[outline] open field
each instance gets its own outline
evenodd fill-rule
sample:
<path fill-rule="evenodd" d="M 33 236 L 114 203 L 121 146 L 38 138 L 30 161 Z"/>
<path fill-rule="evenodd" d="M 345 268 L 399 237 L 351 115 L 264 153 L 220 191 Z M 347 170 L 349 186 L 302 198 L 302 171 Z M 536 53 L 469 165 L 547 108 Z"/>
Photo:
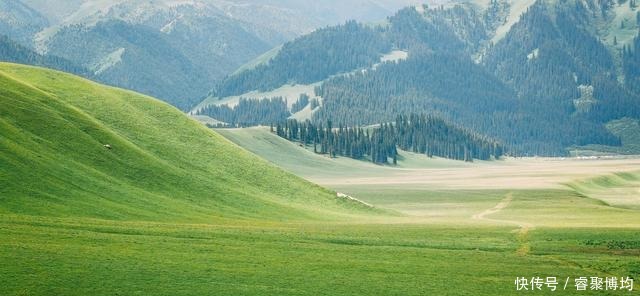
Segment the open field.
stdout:
<path fill-rule="evenodd" d="M 243 295 L 514 295 L 513 280 L 518 276 L 551 275 L 560 277 L 622 275 L 637 271 L 640 266 L 637 249 L 609 249 L 608 242 L 637 242 L 637 231 L 629 229 L 583 229 L 569 230 L 560 228 L 538 229 L 528 234 L 525 242 L 519 239 L 508 226 L 389 225 L 366 224 L 250 225 L 159 224 L 155 223 L 46 219 L 2 217 L 0 233 L 4 238 L 0 244 L 0 256 L 4 259 L 0 275 L 4 295 Z M 527 252 L 522 252 L 522 244 L 527 244 Z M 636 293 L 616 292 L 631 296 Z M 597 295 L 589 292 L 576 294 Z M 544 295 L 556 295 L 552 293 L 537 293 Z"/>
<path fill-rule="evenodd" d="M 379 207 L 401 213 L 401 217 L 384 220 L 378 231 L 389 228 L 421 228 L 430 234 L 428 240 L 444 239 L 449 235 L 457 236 L 457 240 L 445 242 L 441 247 L 447 248 L 470 241 L 487 243 L 477 249 L 492 248 L 504 238 L 510 246 L 498 252 L 515 265 L 510 267 L 494 262 L 476 261 L 467 267 L 483 266 L 491 271 L 498 264 L 505 274 L 512 273 L 549 275 L 544 266 L 555 266 L 552 276 L 567 268 L 577 268 L 571 273 L 603 275 L 621 273 L 639 278 L 640 250 L 640 198 L 640 158 L 550 159 L 510 159 L 492 162 L 478 162 L 471 164 L 440 159 L 427 159 L 420 155 L 404 152 L 398 167 L 379 166 L 344 158 L 333 159 L 313 154 L 309 150 L 269 134 L 267 129 L 242 129 L 238 130 L 220 130 L 221 134 L 251 151 L 301 176 Z M 442 294 L 455 295 L 514 294 L 507 289 L 503 291 L 457 290 L 451 288 Z M 455 265 L 458 257 L 446 256 L 437 260 Z M 510 282 L 505 278 L 493 286 L 510 286 Z M 444 275 L 431 278 L 438 283 L 446 282 Z M 549 260 L 554 263 L 533 263 L 527 260 Z M 565 290 L 563 295 L 572 294 Z M 447 233 L 436 231 L 446 229 Z"/>
<path fill-rule="evenodd" d="M 344 159 L 330 159 L 276 137 L 264 129 L 219 130 L 225 137 L 288 171 L 331 188 L 326 190 L 267 163 L 165 104 L 137 94 L 103 86 L 60 73 L 0 63 L 0 263 L 0 295 L 515 295 L 515 277 L 556 276 L 562 284 L 570 276 L 568 291 L 531 293 L 537 295 L 637 295 L 638 287 L 633 291 L 575 291 L 572 280 L 578 277 L 640 277 L 640 212 L 637 201 L 640 160 L 634 158 L 607 160 L 561 160 L 533 159 L 464 163 L 404 153 L 397 168 Z M 336 190 L 376 206 L 374 208 L 336 196 Z M 618 196 L 608 196 L 612 189 L 625 193 Z"/>
<path fill-rule="evenodd" d="M 250 225 L 162 224 L 158 223 L 52 219 L 3 216 L 0 222 L 0 256 L 3 260 L 0 276 L 4 295 L 227 295 L 514 295 L 513 280 L 518 276 L 556 276 L 560 278 L 592 275 L 605 276 L 637 275 L 640 267 L 637 228 L 537 228 L 523 237 L 513 232 L 515 226 L 415 224 L 317 224 Z M 612 292 L 607 295 L 636 295 L 628 292 Z M 629 249 L 616 248 L 616 243 L 628 244 Z M 600 295 L 587 292 L 575 295 Z M 544 295 L 556 295 L 552 293 L 536 293 Z"/>

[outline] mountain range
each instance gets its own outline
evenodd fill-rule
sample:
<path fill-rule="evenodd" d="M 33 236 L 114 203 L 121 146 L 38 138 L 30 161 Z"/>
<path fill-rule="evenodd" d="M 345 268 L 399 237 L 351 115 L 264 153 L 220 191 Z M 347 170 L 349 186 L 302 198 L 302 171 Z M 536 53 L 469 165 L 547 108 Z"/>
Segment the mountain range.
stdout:
<path fill-rule="evenodd" d="M 537 0 L 480 0 L 434 1 L 420 6 L 410 0 L 394 1 L 352 0 L 318 4 L 311 1 L 249 0 L 240 2 L 215 0 L 121 0 L 117 1 L 79 0 L 57 4 L 40 0 L 21 0 L 0 3 L 0 29 L 3 60 L 55 68 L 105 83 L 134 90 L 157 97 L 193 114 L 210 116 L 209 122 L 221 122 L 212 105 L 223 106 L 227 118 L 249 118 L 252 114 L 233 114 L 243 112 L 261 112 L 261 118 L 295 119 L 355 126 L 394 121 L 397 116 L 412 113 L 428 113 L 470 130 L 502 141 L 514 155 L 566 155 L 569 149 L 586 146 L 617 147 L 624 141 L 609 128 L 612 122 L 633 122 L 640 117 L 640 63 L 638 29 L 640 10 L 635 0 Z M 285 104 L 275 105 L 259 101 L 265 98 L 282 99 Z M 352 18 L 359 20 L 326 27 Z M 243 109 L 233 110 L 242 101 Z M 265 123 L 252 119 L 250 124 Z"/>
<path fill-rule="evenodd" d="M 259 0 L 235 1 L 211 0 L 77 0 L 69 1 L 18 0 L 0 2 L 0 32 L 20 44 L 33 49 L 40 54 L 64 58 L 91 71 L 97 80 L 113 85 L 139 91 L 162 99 L 182 109 L 186 109 L 202 98 L 217 80 L 232 72 L 240 65 L 270 49 L 300 35 L 308 33 L 319 27 L 339 23 L 347 19 L 369 21 L 382 19 L 401 6 L 411 4 L 412 0 L 394 1 L 372 1 L 368 0 L 334 1 L 333 5 L 319 4 L 309 1 Z"/>
<path fill-rule="evenodd" d="M 353 22 L 316 31 L 293 41 L 221 81 L 212 91 L 210 97 L 191 111 L 203 115 L 202 108 L 209 105 L 235 106 L 241 98 L 283 97 L 291 107 L 301 98 L 309 97 L 320 103 L 314 108 L 298 108 L 291 117 L 319 122 L 331 121 L 335 124 L 366 125 L 392 120 L 399 114 L 426 112 L 438 115 L 461 126 L 500 139 L 509 146 L 514 155 L 566 155 L 568 147 L 591 145 L 620 146 L 622 141 L 605 126 L 612 120 L 640 117 L 640 93 L 638 89 L 638 62 L 640 13 L 636 1 L 581 0 L 559 1 L 524 1 L 492 0 L 488 1 L 462 1 L 433 6 L 419 6 L 402 9 L 384 23 L 375 25 Z"/>

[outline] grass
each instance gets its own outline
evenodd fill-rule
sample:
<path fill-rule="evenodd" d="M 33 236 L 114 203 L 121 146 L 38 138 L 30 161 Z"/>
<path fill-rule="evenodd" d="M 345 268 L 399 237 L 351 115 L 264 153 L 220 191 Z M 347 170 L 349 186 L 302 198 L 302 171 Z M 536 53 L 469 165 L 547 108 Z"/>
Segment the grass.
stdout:
<path fill-rule="evenodd" d="M 44 295 L 55 294 L 71 295 L 102 294 L 183 295 L 215 294 L 220 295 L 390 295 L 422 295 L 429 293 L 456 295 L 507 295 L 512 293 L 512 281 L 516 276 L 545 275 L 559 276 L 626 274 L 639 265 L 637 249 L 613 256 L 613 251 L 591 241 L 595 236 L 601 241 L 617 240 L 637 241 L 636 232 L 625 230 L 604 230 L 574 231 L 547 229 L 535 233 L 530 239 L 533 254 L 522 256 L 514 252 L 519 246 L 509 228 L 408 225 L 291 225 L 287 227 L 261 226 L 246 227 L 142 223 L 124 223 L 50 219 L 26 220 L 2 220 L 2 234 L 12 237 L 0 243 L 0 254 L 6 267 L 0 271 L 0 276 L 7 280 L 3 286 L 4 294 Z"/>
<path fill-rule="evenodd" d="M 615 7 L 613 9 L 613 17 L 609 20 L 605 29 L 605 39 L 608 45 L 618 50 L 622 50 L 623 45 L 631 44 L 633 40 L 637 35 L 638 31 L 638 26 L 636 18 L 636 13 L 640 10 L 639 6 L 633 9 L 629 6 L 629 1 L 625 1 L 625 3 L 620 5 L 616 3 Z M 614 36 L 617 41 L 617 45 L 614 46 Z"/>
<path fill-rule="evenodd" d="M 525 255 L 518 253 L 521 244 L 509 226 L 426 224 L 327 224 L 247 225 L 163 224 L 147 222 L 122 222 L 75 219 L 2 217 L 0 235 L 6 238 L 0 242 L 0 254 L 4 268 L 0 269 L 3 295 L 138 295 L 363 295 L 509 295 L 513 294 L 513 279 L 519 276 L 556 276 L 560 278 L 582 276 L 638 276 L 639 256 L 637 229 L 615 228 L 544 228 L 533 231 L 527 239 L 531 251 Z M 610 249 L 611 242 L 625 242 L 631 249 Z"/>
<path fill-rule="evenodd" d="M 585 180 L 581 180 L 570 183 L 569 186 L 578 192 L 584 195 L 601 200 L 607 204 L 622 208 L 640 210 L 640 172 L 626 173 L 619 173 L 601 176 Z"/>
<path fill-rule="evenodd" d="M 435 174 L 468 174 L 468 170 L 484 171 L 484 175 L 467 177 L 471 184 L 499 184 L 502 177 L 495 170 L 509 169 L 508 173 L 541 169 L 524 162 L 465 164 L 407 154 L 402 167 L 379 166 L 342 158 L 330 160 L 260 130 L 220 130 L 225 136 L 286 169 L 312 179 L 341 180 L 325 190 L 284 171 L 250 153 L 165 104 L 137 94 L 103 86 L 58 72 L 0 63 L 0 295 L 515 295 L 515 277 L 631 276 L 640 279 L 639 210 L 613 206 L 568 187 L 534 189 L 473 186 L 462 188 L 441 185 Z M 434 183 L 377 183 L 381 178 L 415 172 L 434 179 Z M 578 292 L 574 291 L 534 293 L 538 295 L 634 295 L 638 292 Z M 344 192 L 375 205 L 376 209 L 337 199 L 333 190 Z M 544 163 L 546 178 L 561 178 L 557 163 Z M 506 207 L 478 219 L 478 214 L 502 204 Z M 618 188 L 622 183 L 605 181 L 607 188 Z M 610 161 L 592 164 L 594 168 L 611 166 Z M 372 183 L 348 181 L 360 178 L 371 178 Z"/>
<path fill-rule="evenodd" d="M 0 213 L 64 217 L 84 217 L 125 220 L 198 221 L 237 218 L 286 220 L 348 216 L 358 212 L 358 207 L 337 199 L 335 194 L 287 173 L 244 151 L 172 107 L 153 99 L 133 93 L 103 86 L 62 73 L 8 64 L 0 64 L 0 131 L 3 136 L 0 145 L 0 173 L 3 177 L 1 189 Z M 111 145 L 112 149 L 107 149 L 102 145 Z"/>
<path fill-rule="evenodd" d="M 338 174 L 351 175 L 367 175 L 367 171 L 376 174 L 377 166 L 370 163 L 345 158 L 339 160 L 311 153 L 306 148 L 293 144 L 285 139 L 270 134 L 267 127 L 265 128 L 227 129 L 217 129 L 216 131 L 227 138 L 231 141 L 271 162 L 280 166 L 296 174 L 307 176 L 310 174 L 316 176 L 323 176 L 332 170 Z"/>
<path fill-rule="evenodd" d="M 350 233 L 339 243 L 359 246 L 376 245 L 387 246 L 401 244 L 428 249 L 420 259 L 404 258 L 400 264 L 418 261 L 433 260 L 450 264 L 451 268 L 436 269 L 442 274 L 429 276 L 430 284 L 419 288 L 428 293 L 451 295 L 511 295 L 509 274 L 552 276 L 562 278 L 594 275 L 620 277 L 624 275 L 639 278 L 639 252 L 637 235 L 640 230 L 640 216 L 637 210 L 611 205 L 597 196 L 588 196 L 576 188 L 563 185 L 564 180 L 575 180 L 581 182 L 608 171 L 626 171 L 635 168 L 635 159 L 605 160 L 512 160 L 469 164 L 429 158 L 404 152 L 399 167 L 377 166 L 344 158 L 328 158 L 316 155 L 304 148 L 273 136 L 264 128 L 218 130 L 221 134 L 238 144 L 288 170 L 379 207 L 399 213 L 401 217 L 379 220 L 377 225 L 364 224 L 359 226 L 362 233 L 375 233 L 372 238 L 357 240 L 358 233 Z M 479 274 L 470 277 L 466 288 L 445 287 L 448 279 L 460 274 L 460 261 L 472 260 L 466 267 Z M 513 200 L 503 209 L 480 220 L 472 217 L 497 205 L 509 194 Z M 457 187 L 450 185 L 458 182 L 438 179 L 443 175 L 464 179 L 465 186 Z M 617 190 L 634 187 L 621 183 L 609 183 L 605 190 Z M 422 180 L 436 179 L 435 183 L 409 182 L 404 181 L 426 174 Z M 513 176 L 520 176 L 527 184 L 513 183 Z M 420 236 L 409 234 L 405 229 L 419 229 Z M 638 196 L 629 194 L 620 198 L 629 202 Z M 514 265 L 494 261 L 499 256 Z M 394 294 L 382 288 L 378 294 Z M 397 177 L 399 182 L 383 182 Z M 483 277 L 494 272 L 501 275 Z M 633 172 L 615 174 L 629 176 Z M 465 256 L 473 252 L 473 260 Z M 566 291 L 557 293 L 564 295 L 573 293 Z M 480 266 L 487 271 L 475 271 Z M 414 285 L 421 285 L 417 279 Z M 376 253 L 376 258 L 384 257 Z"/>
<path fill-rule="evenodd" d="M 269 63 L 270 60 L 277 56 L 282 48 L 282 46 L 278 46 L 274 48 L 261 55 L 245 64 L 239 67 L 232 75 L 237 75 L 243 72 L 254 69 L 255 68 L 260 65 Z"/>

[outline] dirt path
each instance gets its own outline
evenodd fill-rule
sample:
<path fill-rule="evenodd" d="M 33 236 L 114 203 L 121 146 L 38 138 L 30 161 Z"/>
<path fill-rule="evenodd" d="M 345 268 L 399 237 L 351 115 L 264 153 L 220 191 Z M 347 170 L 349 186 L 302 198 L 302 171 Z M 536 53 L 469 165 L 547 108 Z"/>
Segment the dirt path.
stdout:
<path fill-rule="evenodd" d="M 472 219 L 476 220 L 480 220 L 501 223 L 506 224 L 515 225 L 520 228 L 514 232 L 517 232 L 517 239 L 519 243 L 519 247 L 516 251 L 516 253 L 522 256 L 526 256 L 530 252 L 529 236 L 529 232 L 535 228 L 533 224 L 525 222 L 511 220 L 507 220 L 487 218 L 487 216 L 497 213 L 501 211 L 509 206 L 513 199 L 513 193 L 511 192 L 506 195 L 504 199 L 500 201 L 497 205 L 478 214 L 473 215 Z"/>
<path fill-rule="evenodd" d="M 513 195 L 511 192 L 506 195 L 504 199 L 499 202 L 496 206 L 490 209 L 488 209 L 478 214 L 473 215 L 472 218 L 478 220 L 489 220 L 494 221 L 496 220 L 486 218 L 486 216 L 497 213 L 505 208 L 510 204 L 513 199 Z"/>

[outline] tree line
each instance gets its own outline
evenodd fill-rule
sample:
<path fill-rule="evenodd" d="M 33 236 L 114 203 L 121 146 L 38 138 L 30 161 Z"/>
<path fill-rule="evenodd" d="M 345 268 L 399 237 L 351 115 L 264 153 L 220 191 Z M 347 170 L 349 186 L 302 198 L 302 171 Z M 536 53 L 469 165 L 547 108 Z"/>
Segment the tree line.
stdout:
<path fill-rule="evenodd" d="M 223 122 L 226 126 L 239 127 L 244 127 L 260 125 L 268 125 L 273 122 L 278 122 L 286 120 L 291 114 L 287 107 L 287 101 L 281 97 L 273 97 L 275 98 L 254 99 L 240 98 L 238 104 L 234 106 L 224 105 L 209 105 L 197 111 L 195 115 L 205 115 Z"/>
<path fill-rule="evenodd" d="M 504 153 L 504 146 L 500 143 L 487 137 L 453 126 L 437 116 L 412 114 L 407 116 L 399 114 L 394 122 L 383 123 L 374 127 L 348 126 L 340 125 L 335 127 L 330 120 L 325 123 L 315 124 L 309 120 L 302 122 L 292 119 L 271 126 L 271 131 L 281 137 L 293 142 L 297 142 L 306 147 L 311 145 L 315 153 L 326 155 L 333 157 L 340 156 L 361 160 L 365 159 L 377 164 L 397 164 L 398 156 L 398 148 L 403 150 L 427 155 L 429 157 L 439 157 L 470 162 L 474 159 L 487 160 L 500 158 Z"/>

